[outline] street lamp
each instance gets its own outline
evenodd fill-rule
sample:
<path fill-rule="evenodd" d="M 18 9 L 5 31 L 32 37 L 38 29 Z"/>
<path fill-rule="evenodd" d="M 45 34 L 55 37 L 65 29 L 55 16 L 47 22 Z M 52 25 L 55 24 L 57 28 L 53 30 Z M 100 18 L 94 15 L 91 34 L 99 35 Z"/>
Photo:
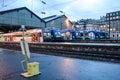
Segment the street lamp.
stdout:
<path fill-rule="evenodd" d="M 65 15 L 65 12 L 64 12 L 60 10 L 59 12 Z"/>
<path fill-rule="evenodd" d="M 20 29 L 22 32 L 22 36 L 24 41 L 24 33 L 26 30 L 25 25 L 21 25 L 21 29 Z"/>
<path fill-rule="evenodd" d="M 44 11 L 44 6 L 46 3 L 47 2 L 41 1 L 43 5 L 43 12 L 42 10 L 41 14 L 46 14 Z"/>

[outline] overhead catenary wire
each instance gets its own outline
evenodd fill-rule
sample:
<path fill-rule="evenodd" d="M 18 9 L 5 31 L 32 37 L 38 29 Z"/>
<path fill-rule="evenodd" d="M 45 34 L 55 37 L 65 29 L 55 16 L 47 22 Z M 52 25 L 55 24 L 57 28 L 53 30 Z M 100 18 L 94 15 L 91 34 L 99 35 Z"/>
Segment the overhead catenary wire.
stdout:
<path fill-rule="evenodd" d="M 18 0 L 11 1 L 1 0 L 0 3 L 1 3 L 0 6 L 1 4 L 0 10 L 6 8 L 4 7 L 9 7 L 10 5 L 15 4 Z"/>

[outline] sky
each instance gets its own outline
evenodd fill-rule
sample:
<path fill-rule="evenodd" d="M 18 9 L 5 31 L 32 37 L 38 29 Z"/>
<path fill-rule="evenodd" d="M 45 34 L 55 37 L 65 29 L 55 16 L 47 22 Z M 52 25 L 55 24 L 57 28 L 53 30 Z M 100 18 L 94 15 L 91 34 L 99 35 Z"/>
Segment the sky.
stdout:
<path fill-rule="evenodd" d="M 22 7 L 26 7 L 33 11 L 36 14 L 42 18 L 45 17 L 53 15 L 60 15 L 64 14 L 72 21 L 77 21 L 77 20 L 90 18 L 95 19 L 99 19 L 101 15 L 102 16 L 105 16 L 107 12 L 108 13 L 110 12 L 119 11 L 120 9 L 120 0 L 0 0 L 0 11 L 11 9 Z M 47 14 L 41 14 L 41 12 L 45 12 Z M 44 4 L 40 1 L 43 1 L 47 4 Z M 60 11 L 62 11 L 65 13 L 60 13 Z"/>

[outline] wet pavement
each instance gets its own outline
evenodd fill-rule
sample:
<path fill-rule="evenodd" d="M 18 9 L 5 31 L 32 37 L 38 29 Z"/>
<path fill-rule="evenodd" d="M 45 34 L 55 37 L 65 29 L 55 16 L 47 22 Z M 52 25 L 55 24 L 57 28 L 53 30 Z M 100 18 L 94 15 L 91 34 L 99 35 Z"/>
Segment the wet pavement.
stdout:
<path fill-rule="evenodd" d="M 19 75 L 24 71 L 22 71 L 21 62 L 24 58 L 24 57 L 20 51 L 16 51 L 10 50 L 0 49 L 0 80 L 120 80 L 120 63 L 111 63 L 95 61 L 86 60 L 71 58 L 67 57 L 63 57 L 47 55 L 31 53 L 31 61 L 35 61 L 40 63 L 40 68 L 41 74 L 30 78 L 25 78 Z"/>

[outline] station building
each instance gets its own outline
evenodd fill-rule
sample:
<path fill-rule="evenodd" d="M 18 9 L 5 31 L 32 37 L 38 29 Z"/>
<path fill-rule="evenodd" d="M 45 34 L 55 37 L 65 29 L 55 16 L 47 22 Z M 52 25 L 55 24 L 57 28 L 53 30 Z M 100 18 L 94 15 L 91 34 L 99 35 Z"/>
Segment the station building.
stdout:
<path fill-rule="evenodd" d="M 61 30 L 66 29 L 73 29 L 74 27 L 71 21 L 64 15 L 54 15 L 52 16 L 51 16 L 43 18 L 43 19 L 45 22 L 45 27 L 48 28 L 55 27 L 61 29 Z"/>
<path fill-rule="evenodd" d="M 5 32 L 9 32 L 18 31 L 20 29 L 21 25 L 25 25 L 27 29 L 40 28 L 44 28 L 45 24 L 45 21 L 38 16 L 30 10 L 29 9 L 25 7 L 20 7 L 22 8 L 10 9 L 12 10 L 1 11 L 0 14 L 0 33 L 1 31 Z"/>
<path fill-rule="evenodd" d="M 111 38 L 120 39 L 120 11 L 114 11 L 116 12 L 111 12 L 106 14 L 106 21 L 109 26 L 109 30 L 110 36 Z"/>
<path fill-rule="evenodd" d="M 22 8 L 18 8 L 4 11 L 0 11 L 0 32 L 4 32 L 5 33 L 17 31 L 21 28 L 21 25 L 25 25 L 26 29 L 33 29 L 38 28 L 42 29 L 52 27 L 56 27 L 60 29 L 72 29 L 73 27 L 72 22 L 64 15 L 57 16 L 57 15 L 50 16 L 42 19 L 43 18 L 41 18 L 33 12 L 27 8 L 25 7 L 20 7 Z"/>

